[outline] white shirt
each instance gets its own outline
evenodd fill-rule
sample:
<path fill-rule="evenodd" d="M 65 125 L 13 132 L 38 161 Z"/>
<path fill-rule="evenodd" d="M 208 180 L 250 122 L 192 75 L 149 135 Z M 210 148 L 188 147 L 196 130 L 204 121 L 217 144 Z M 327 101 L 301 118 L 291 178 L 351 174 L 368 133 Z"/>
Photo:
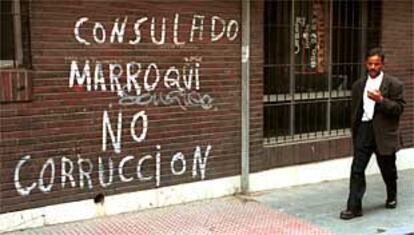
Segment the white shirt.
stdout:
<path fill-rule="evenodd" d="M 369 121 L 373 119 L 375 106 L 375 101 L 374 101 L 369 98 L 368 99 L 367 91 L 370 91 L 379 90 L 381 84 L 383 79 L 383 72 L 381 71 L 379 75 L 375 78 L 371 78 L 368 74 L 368 78 L 365 87 L 363 95 L 363 110 L 362 121 Z"/>

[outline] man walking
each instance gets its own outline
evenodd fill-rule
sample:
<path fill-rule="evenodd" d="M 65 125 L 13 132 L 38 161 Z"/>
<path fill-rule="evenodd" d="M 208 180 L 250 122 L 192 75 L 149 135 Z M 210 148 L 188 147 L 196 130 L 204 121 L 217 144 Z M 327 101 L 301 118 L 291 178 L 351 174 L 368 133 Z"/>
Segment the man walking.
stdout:
<path fill-rule="evenodd" d="M 372 153 L 376 154 L 377 162 L 381 172 L 382 177 L 386 185 L 387 197 L 385 205 L 386 208 L 395 208 L 397 205 L 397 183 L 396 152 L 399 148 L 400 141 L 399 137 L 399 120 L 403 110 L 405 102 L 403 98 L 403 83 L 396 78 L 384 73 L 382 70 L 384 65 L 384 54 L 380 48 L 375 48 L 370 50 L 367 54 L 365 63 L 367 71 L 367 76 L 358 80 L 353 84 L 352 91 L 352 101 L 351 105 L 352 115 L 352 120 L 351 127 L 354 150 L 354 155 L 351 170 L 350 189 L 346 210 L 340 212 L 340 219 L 351 219 L 355 217 L 362 216 L 362 198 L 366 190 L 365 171 Z"/>

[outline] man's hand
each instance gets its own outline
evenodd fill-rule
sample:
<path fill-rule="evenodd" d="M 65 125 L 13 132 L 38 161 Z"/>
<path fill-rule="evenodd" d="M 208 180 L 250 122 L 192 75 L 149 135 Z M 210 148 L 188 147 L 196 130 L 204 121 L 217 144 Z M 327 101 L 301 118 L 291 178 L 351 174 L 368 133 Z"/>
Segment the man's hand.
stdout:
<path fill-rule="evenodd" d="M 367 91 L 368 98 L 369 98 L 377 103 L 381 103 L 383 99 L 383 96 L 382 96 L 380 91 L 379 90 L 375 90 L 373 91 Z"/>

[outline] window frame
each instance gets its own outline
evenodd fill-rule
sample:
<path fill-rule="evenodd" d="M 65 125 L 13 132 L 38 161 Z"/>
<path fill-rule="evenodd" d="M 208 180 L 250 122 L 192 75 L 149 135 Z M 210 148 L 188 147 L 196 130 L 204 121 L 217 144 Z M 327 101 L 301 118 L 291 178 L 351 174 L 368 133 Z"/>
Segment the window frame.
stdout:
<path fill-rule="evenodd" d="M 23 41 L 22 37 L 23 37 L 22 31 L 21 6 L 20 0 L 11 0 L 11 13 L 13 16 L 13 21 L 12 27 L 13 33 L 14 51 L 13 60 L 1 60 L 0 58 L 0 68 L 3 69 L 10 69 L 19 68 L 23 66 L 24 64 L 23 45 Z"/>

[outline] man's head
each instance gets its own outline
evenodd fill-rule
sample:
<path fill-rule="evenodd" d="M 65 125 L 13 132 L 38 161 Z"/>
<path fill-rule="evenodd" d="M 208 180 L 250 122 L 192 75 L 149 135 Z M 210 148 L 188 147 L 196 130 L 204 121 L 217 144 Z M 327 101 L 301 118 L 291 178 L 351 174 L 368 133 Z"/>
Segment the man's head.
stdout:
<path fill-rule="evenodd" d="M 385 57 L 383 51 L 379 48 L 374 48 L 370 50 L 369 50 L 366 56 L 366 60 L 365 62 L 367 71 L 370 77 L 374 78 L 378 76 L 382 70 L 382 69 L 384 65 L 384 61 Z"/>

